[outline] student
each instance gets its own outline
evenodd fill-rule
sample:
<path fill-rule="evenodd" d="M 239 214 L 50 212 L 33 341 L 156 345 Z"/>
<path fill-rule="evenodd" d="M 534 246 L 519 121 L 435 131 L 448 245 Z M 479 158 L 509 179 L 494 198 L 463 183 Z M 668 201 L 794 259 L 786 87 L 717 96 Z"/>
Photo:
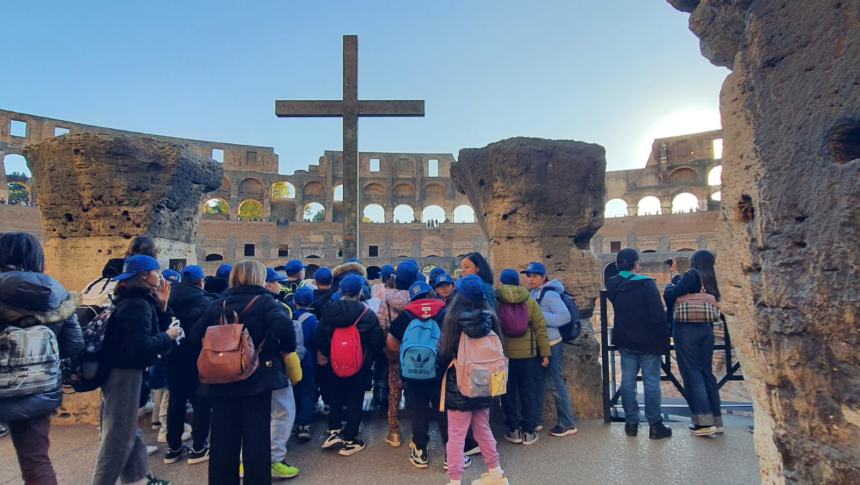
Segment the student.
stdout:
<path fill-rule="evenodd" d="M 456 286 L 453 277 L 447 274 L 438 275 L 433 282 L 433 286 L 437 296 L 439 298 L 449 305 L 453 299 L 456 293 Z"/>
<path fill-rule="evenodd" d="M 328 436 L 322 445 L 323 450 L 339 447 L 339 455 L 347 456 L 360 452 L 365 448 L 364 442 L 357 437 L 362 417 L 363 395 L 370 376 L 370 369 L 374 356 L 380 352 L 384 344 L 384 335 L 375 314 L 359 301 L 366 283 L 360 275 L 349 275 L 339 282 L 342 299 L 328 303 L 323 309 L 318 330 L 318 359 L 321 365 L 330 366 L 334 375 L 331 390 L 331 406 L 328 425 Z M 347 424 L 342 424 L 344 416 Z"/>
<path fill-rule="evenodd" d="M 613 341 L 620 349 L 622 372 L 621 393 L 622 403 L 625 413 L 625 431 L 628 436 L 638 435 L 639 409 L 636 397 L 637 375 L 641 368 L 645 398 L 645 414 L 650 425 L 649 438 L 658 439 L 670 437 L 673 431 L 663 424 L 661 416 L 660 356 L 669 349 L 669 333 L 662 301 L 653 278 L 635 273 L 639 270 L 639 253 L 634 249 L 626 248 L 617 253 L 616 262 L 619 273 L 606 281 L 609 300 L 613 303 L 614 315 Z"/>
<path fill-rule="evenodd" d="M 437 277 L 441 275 L 446 274 L 446 271 L 442 268 L 438 267 L 434 267 L 430 272 L 427 277 L 429 283 L 431 283 L 435 281 Z"/>
<path fill-rule="evenodd" d="M 9 325 L 25 329 L 26 333 L 37 332 L 35 325 L 44 325 L 53 335 L 61 359 L 74 357 L 84 349 L 83 335 L 75 313 L 78 298 L 69 292 L 58 282 L 44 273 L 44 254 L 38 240 L 30 234 L 19 232 L 0 235 L 0 296 L 0 337 Z M 62 391 L 59 372 L 54 389 L 48 391 L 0 399 L 0 421 L 4 421 L 7 426 L 0 426 L 0 436 L 10 433 L 24 482 L 28 485 L 57 485 L 57 480 L 49 454 L 49 439 L 50 421 L 54 411 L 62 402 Z"/>
<path fill-rule="evenodd" d="M 298 323 L 302 332 L 303 338 L 304 354 L 300 355 L 302 371 L 302 380 L 296 385 L 294 390 L 296 403 L 296 430 L 298 439 L 302 442 L 307 442 L 312 438 L 310 425 L 317 397 L 316 368 L 316 355 L 318 347 L 316 343 L 318 328 L 318 318 L 311 310 L 314 303 L 314 290 L 307 288 L 299 288 L 296 292 L 295 301 L 297 308 L 294 314 L 294 323 Z"/>
<path fill-rule="evenodd" d="M 481 453 L 489 471 L 478 480 L 473 481 L 473 485 L 509 484 L 500 466 L 499 455 L 489 422 L 489 408 L 492 402 L 492 397 L 468 398 L 461 394 L 458 388 L 455 369 L 447 367 L 451 361 L 456 358 L 462 333 L 472 338 L 483 338 L 493 332 L 498 335 L 500 331 L 497 318 L 487 302 L 484 283 L 477 275 L 470 275 L 461 279 L 459 291 L 446 313 L 443 323 L 442 334 L 439 347 L 440 369 L 448 368 L 445 387 L 445 406 L 448 423 L 448 441 L 446 445 L 449 485 L 461 485 L 465 461 L 463 450 L 467 432 L 471 429 L 480 447 Z"/>
<path fill-rule="evenodd" d="M 284 356 L 295 351 L 296 344 L 293 325 L 283 306 L 265 287 L 266 267 L 259 261 L 248 259 L 237 262 L 230 275 L 230 286 L 221 299 L 214 302 L 193 329 L 190 341 L 194 346 L 201 346 L 208 327 L 219 324 L 224 313 L 232 320 L 233 311 L 247 329 L 254 344 L 258 348 L 259 368 L 245 380 L 223 384 L 203 384 L 200 391 L 211 398 L 212 406 L 211 447 L 208 474 L 210 484 L 239 484 L 240 450 L 243 457 L 245 483 L 270 484 L 275 465 L 271 463 L 271 437 L 272 391 L 285 388 L 290 384 L 285 371 Z"/>
<path fill-rule="evenodd" d="M 229 286 L 229 279 L 232 269 L 232 265 L 228 264 L 222 264 L 217 269 L 215 275 L 206 277 L 204 284 L 204 290 L 209 293 L 221 295 Z"/>
<path fill-rule="evenodd" d="M 110 328 L 104 344 L 110 349 L 109 357 L 110 374 L 102 386 L 101 442 L 93 476 L 93 485 L 113 485 L 120 477 L 123 482 L 134 482 L 149 476 L 149 484 L 167 483 L 150 477 L 147 450 L 141 439 L 141 433 L 138 427 L 138 411 L 143 370 L 156 362 L 158 354 L 165 354 L 173 348 L 182 331 L 180 326 L 169 327 L 171 316 L 167 307 L 171 288 L 161 278 L 158 261 L 154 257 L 138 254 L 125 259 L 124 272 L 115 278 L 118 283 L 115 289 L 116 305 L 110 319 Z M 158 328 L 168 328 L 161 333 Z"/>
<path fill-rule="evenodd" d="M 266 268 L 265 288 L 267 289 L 275 295 L 276 299 L 282 303 L 290 316 L 292 316 L 292 309 L 289 304 L 288 297 L 293 295 L 286 293 L 285 286 L 287 277 L 280 274 L 273 268 Z"/>
<path fill-rule="evenodd" d="M 705 436 L 723 432 L 723 427 L 719 389 L 713 370 L 714 333 L 713 328 L 716 318 L 709 321 L 702 320 L 674 321 L 673 333 L 678 363 L 684 383 L 687 401 L 690 408 L 692 423 L 689 429 L 694 436 Z M 683 275 L 676 285 L 667 285 L 664 295 L 667 307 L 674 308 L 677 299 L 685 295 L 695 295 L 703 292 L 712 295 L 717 302 L 721 298 L 714 267 L 716 257 L 708 250 L 698 250 L 691 256 L 691 269 Z M 713 315 L 718 318 L 719 314 L 717 310 Z"/>
<path fill-rule="evenodd" d="M 381 300 L 384 298 L 385 290 L 394 287 L 394 282 L 393 277 L 396 269 L 390 264 L 385 264 L 380 269 L 380 282 L 371 286 L 371 296 L 379 298 Z"/>
<path fill-rule="evenodd" d="M 495 293 L 493 287 L 494 282 L 492 269 L 484 257 L 479 252 L 472 252 L 463 257 L 461 261 L 462 276 L 475 275 L 480 277 L 484 285 L 484 290 L 488 303 L 492 309 L 495 309 Z"/>
<path fill-rule="evenodd" d="M 372 395 L 371 404 L 374 409 L 388 408 L 388 398 L 389 394 L 388 377 L 388 363 L 389 359 L 386 352 L 383 352 L 378 355 L 373 365 L 373 372 Z M 395 267 L 389 264 L 381 266 L 380 275 L 380 282 L 371 287 L 371 296 L 378 299 L 379 303 L 377 310 L 377 316 L 388 293 L 395 291 Z"/>
<path fill-rule="evenodd" d="M 199 379 L 197 364 L 200 349 L 193 346 L 186 339 L 182 339 L 177 347 L 165 357 L 169 389 L 169 403 L 166 424 L 167 429 L 166 436 L 168 448 L 164 458 L 165 463 L 176 463 L 186 451 L 189 465 L 199 463 L 209 460 L 208 440 L 211 413 L 210 404 L 204 396 L 198 395 Z M 184 268 L 180 283 L 172 285 L 168 305 L 186 335 L 190 335 L 194 325 L 204 314 L 217 296 L 205 292 L 203 288 L 205 276 L 201 266 L 189 265 Z M 193 442 L 191 450 L 182 445 L 185 429 L 186 405 L 189 401 L 193 407 L 192 430 Z"/>
<path fill-rule="evenodd" d="M 508 430 L 504 438 L 511 442 L 531 445 L 539 439 L 535 429 L 543 410 L 538 408 L 538 385 L 542 372 L 549 364 L 550 350 L 545 319 L 540 307 L 525 288 L 520 286 L 520 277 L 515 269 L 506 269 L 501 272 L 500 278 L 502 286 L 496 290 L 497 313 L 503 335 L 503 343 L 505 354 L 509 360 L 507 393 L 502 396 L 502 403 Z"/>
<path fill-rule="evenodd" d="M 319 316 L 323 306 L 331 300 L 333 292 L 332 288 L 333 276 L 331 269 L 325 267 L 321 267 L 316 270 L 314 275 L 316 287 L 313 291 L 313 295 L 314 299 L 313 303 L 312 310 L 315 315 Z"/>

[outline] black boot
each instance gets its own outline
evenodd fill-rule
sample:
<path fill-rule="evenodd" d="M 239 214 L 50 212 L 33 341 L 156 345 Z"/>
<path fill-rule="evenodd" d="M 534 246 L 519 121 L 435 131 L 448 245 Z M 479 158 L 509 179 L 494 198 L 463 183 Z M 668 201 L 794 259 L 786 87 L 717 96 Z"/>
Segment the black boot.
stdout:
<path fill-rule="evenodd" d="M 638 424 L 633 424 L 625 423 L 625 433 L 629 436 L 634 437 L 638 435 Z"/>
<path fill-rule="evenodd" d="M 652 439 L 660 439 L 667 438 L 672 436 L 672 430 L 664 425 L 661 420 L 650 425 L 649 438 Z"/>

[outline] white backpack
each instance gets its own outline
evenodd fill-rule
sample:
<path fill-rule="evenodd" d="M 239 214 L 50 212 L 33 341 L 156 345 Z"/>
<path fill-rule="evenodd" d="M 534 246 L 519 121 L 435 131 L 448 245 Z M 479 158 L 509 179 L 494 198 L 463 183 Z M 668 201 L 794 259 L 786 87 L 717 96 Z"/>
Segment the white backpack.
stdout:
<path fill-rule="evenodd" d="M 58 386 L 61 374 L 59 353 L 57 339 L 53 331 L 43 325 L 36 325 L 25 328 L 8 325 L 0 331 L 0 399 L 37 395 L 55 390 Z"/>

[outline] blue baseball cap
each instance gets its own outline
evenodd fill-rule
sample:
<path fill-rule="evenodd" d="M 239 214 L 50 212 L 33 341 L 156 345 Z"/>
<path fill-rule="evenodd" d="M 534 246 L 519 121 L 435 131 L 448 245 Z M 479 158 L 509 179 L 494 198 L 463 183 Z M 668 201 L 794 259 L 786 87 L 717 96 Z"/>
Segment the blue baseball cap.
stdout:
<path fill-rule="evenodd" d="M 443 274 L 445 274 L 445 270 L 444 269 L 439 267 L 435 267 L 430 271 L 429 276 L 429 280 L 431 281 L 435 281 L 437 277 Z"/>
<path fill-rule="evenodd" d="M 359 258 L 355 257 L 353 258 L 348 259 L 347 263 L 356 263 L 361 264 L 361 262 Z"/>
<path fill-rule="evenodd" d="M 302 307 L 309 307 L 313 304 L 314 300 L 314 294 L 313 290 L 309 287 L 302 287 L 297 289 L 295 293 L 294 300 L 297 306 Z"/>
<path fill-rule="evenodd" d="M 478 303 L 482 301 L 486 301 L 486 296 L 484 292 L 484 282 L 476 275 L 468 275 L 459 280 L 459 293 L 469 300 L 475 303 Z"/>
<path fill-rule="evenodd" d="M 419 271 L 417 264 L 411 261 L 405 261 L 400 263 L 396 269 L 395 276 L 398 283 L 404 287 L 410 285 L 416 281 Z"/>
<path fill-rule="evenodd" d="M 293 259 L 287 262 L 285 266 L 285 271 L 288 276 L 296 275 L 297 274 L 306 268 L 300 260 Z"/>
<path fill-rule="evenodd" d="M 455 284 L 455 281 L 451 275 L 444 273 L 438 276 L 437 276 L 433 283 L 434 288 L 444 284 Z"/>
<path fill-rule="evenodd" d="M 276 282 L 281 282 L 286 280 L 287 278 L 276 271 L 272 268 L 267 267 L 266 272 L 266 276 L 265 283 Z"/>
<path fill-rule="evenodd" d="M 166 269 L 162 271 L 162 277 L 167 281 L 171 283 L 177 283 L 181 282 L 182 278 L 180 273 L 172 269 Z"/>
<path fill-rule="evenodd" d="M 339 282 L 339 290 L 346 296 L 354 296 L 360 294 L 365 284 L 365 281 L 363 277 L 356 275 L 349 275 Z"/>
<path fill-rule="evenodd" d="M 395 274 L 395 267 L 389 264 L 387 264 L 382 266 L 380 273 L 380 278 L 381 276 L 382 281 L 387 281 L 391 276 Z"/>
<path fill-rule="evenodd" d="M 127 258 L 124 263 L 124 272 L 112 279 L 115 281 L 124 281 L 133 277 L 139 273 L 148 271 L 159 270 L 160 267 L 157 259 L 146 255 L 139 254 Z"/>
<path fill-rule="evenodd" d="M 410 286 L 409 289 L 410 300 L 416 300 L 426 296 L 432 289 L 426 282 L 422 281 L 417 281 Z"/>
<path fill-rule="evenodd" d="M 505 285 L 509 285 L 520 286 L 520 280 L 519 275 L 515 269 L 511 269 L 509 268 L 502 271 L 500 275 L 500 282 Z"/>
<path fill-rule="evenodd" d="M 206 278 L 203 270 L 200 266 L 196 265 L 187 265 L 183 270 L 182 276 L 184 280 L 189 281 L 193 283 L 198 283 Z"/>
<path fill-rule="evenodd" d="M 215 276 L 219 278 L 229 279 L 230 274 L 232 270 L 232 264 L 222 264 L 217 268 Z"/>
<path fill-rule="evenodd" d="M 520 273 L 528 275 L 533 274 L 544 276 L 546 275 L 546 267 L 542 263 L 536 262 L 530 262 L 526 269 L 520 272 Z"/>
<path fill-rule="evenodd" d="M 324 285 L 328 285 L 332 284 L 333 280 L 333 274 L 330 268 L 324 267 L 319 267 L 314 274 L 314 277 L 317 282 Z"/>

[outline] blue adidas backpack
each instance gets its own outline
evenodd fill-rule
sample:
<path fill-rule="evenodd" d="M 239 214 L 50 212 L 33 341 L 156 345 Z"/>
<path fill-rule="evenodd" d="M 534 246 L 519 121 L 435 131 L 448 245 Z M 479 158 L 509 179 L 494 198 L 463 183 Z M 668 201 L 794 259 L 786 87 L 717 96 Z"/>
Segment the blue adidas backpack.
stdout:
<path fill-rule="evenodd" d="M 404 379 L 421 381 L 435 379 L 437 375 L 437 349 L 441 334 L 440 328 L 434 319 L 422 320 L 416 318 L 411 321 L 405 330 L 400 349 L 401 374 Z"/>

